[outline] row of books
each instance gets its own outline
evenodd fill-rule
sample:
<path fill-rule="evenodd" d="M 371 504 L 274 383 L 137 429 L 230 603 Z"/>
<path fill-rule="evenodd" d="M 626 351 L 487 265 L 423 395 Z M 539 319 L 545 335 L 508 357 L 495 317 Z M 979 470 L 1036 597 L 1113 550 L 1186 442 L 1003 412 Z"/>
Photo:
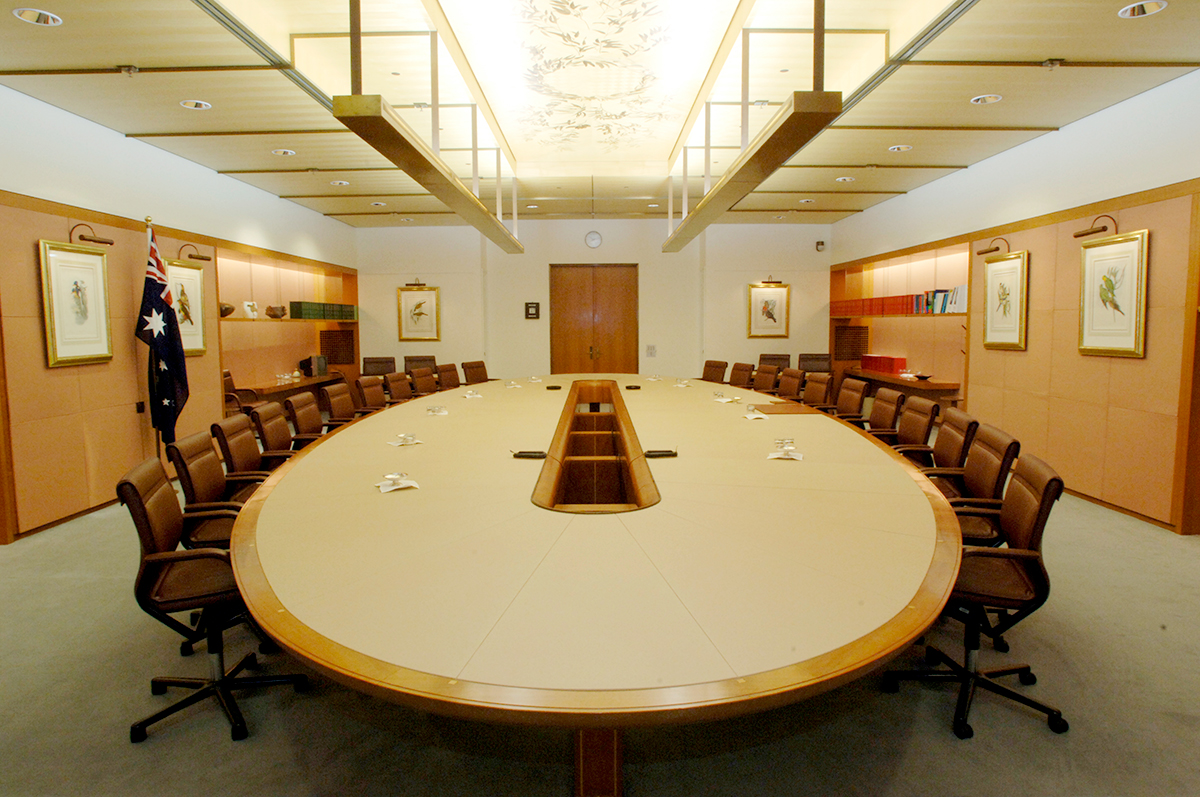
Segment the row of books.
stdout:
<path fill-rule="evenodd" d="M 968 289 L 965 284 L 951 289 L 940 289 L 914 294 L 831 301 L 830 314 L 835 317 L 847 317 L 963 313 L 968 312 Z"/>
<path fill-rule="evenodd" d="M 329 320 L 358 320 L 357 306 L 344 304 L 298 301 L 290 302 L 289 314 L 292 319 Z"/>

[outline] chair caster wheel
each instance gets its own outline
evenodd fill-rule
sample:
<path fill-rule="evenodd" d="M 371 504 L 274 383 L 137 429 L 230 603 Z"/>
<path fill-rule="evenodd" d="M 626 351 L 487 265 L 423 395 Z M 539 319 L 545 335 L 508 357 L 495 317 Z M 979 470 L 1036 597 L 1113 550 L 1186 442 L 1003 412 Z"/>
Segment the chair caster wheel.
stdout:
<path fill-rule="evenodd" d="M 1002 637 L 998 637 L 993 640 L 993 649 L 998 652 L 1005 653 L 1010 652 L 1010 645 Z"/>
<path fill-rule="evenodd" d="M 1064 733 L 1069 730 L 1069 723 L 1059 714 L 1055 715 L 1050 715 L 1048 718 L 1048 725 L 1051 730 L 1058 734 Z"/>
<path fill-rule="evenodd" d="M 148 737 L 145 728 L 135 725 L 130 727 L 130 739 L 131 743 L 139 743 L 143 741 Z"/>
<path fill-rule="evenodd" d="M 244 725 L 234 725 L 231 730 L 231 740 L 236 741 L 245 740 L 248 736 L 248 728 Z"/>
<path fill-rule="evenodd" d="M 1023 685 L 1030 686 L 1037 683 L 1037 678 L 1035 674 L 1030 671 L 1022 671 L 1019 675 L 1019 682 Z"/>
<path fill-rule="evenodd" d="M 151 693 L 154 695 L 162 695 L 167 694 L 168 688 L 165 684 L 161 684 L 154 681 L 151 682 Z"/>
<path fill-rule="evenodd" d="M 881 683 L 881 688 L 883 692 L 893 694 L 899 692 L 899 681 L 897 678 L 893 677 L 888 674 L 884 674 Z"/>
<path fill-rule="evenodd" d="M 195 650 L 191 641 L 185 641 L 180 644 L 180 655 L 184 657 L 191 656 Z"/>
<path fill-rule="evenodd" d="M 973 729 L 967 722 L 955 722 L 953 728 L 954 734 L 960 739 L 968 739 L 973 737 Z"/>
<path fill-rule="evenodd" d="M 299 676 L 293 685 L 295 693 L 305 693 L 311 691 L 312 688 L 311 683 L 307 676 Z"/>

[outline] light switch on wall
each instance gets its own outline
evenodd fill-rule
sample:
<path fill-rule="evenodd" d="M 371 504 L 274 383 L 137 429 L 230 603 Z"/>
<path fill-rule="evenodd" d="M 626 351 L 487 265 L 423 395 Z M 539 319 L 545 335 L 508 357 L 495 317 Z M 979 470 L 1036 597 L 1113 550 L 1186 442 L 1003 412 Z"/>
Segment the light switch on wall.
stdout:
<path fill-rule="evenodd" d="M 646 345 L 646 356 L 649 358 L 656 357 L 656 345 Z"/>

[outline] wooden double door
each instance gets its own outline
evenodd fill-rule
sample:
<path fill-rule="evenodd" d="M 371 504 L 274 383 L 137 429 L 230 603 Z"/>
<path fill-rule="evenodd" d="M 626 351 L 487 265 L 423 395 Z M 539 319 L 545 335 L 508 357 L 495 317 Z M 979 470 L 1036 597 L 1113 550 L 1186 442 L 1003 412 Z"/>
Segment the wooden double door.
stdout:
<path fill-rule="evenodd" d="M 550 283 L 551 373 L 638 373 L 638 277 L 636 264 L 550 264 Z"/>

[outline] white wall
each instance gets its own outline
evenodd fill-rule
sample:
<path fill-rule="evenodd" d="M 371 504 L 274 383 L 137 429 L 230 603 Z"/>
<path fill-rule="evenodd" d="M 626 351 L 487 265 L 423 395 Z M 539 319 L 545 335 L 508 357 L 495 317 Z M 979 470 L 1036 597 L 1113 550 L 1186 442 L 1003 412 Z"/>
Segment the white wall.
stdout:
<path fill-rule="evenodd" d="M 1200 149 L 1196 137 L 1200 126 L 1200 71 L 1196 71 L 1048 134 L 833 224 L 833 263 L 860 259 L 1136 192 L 1200 177 Z"/>
<path fill-rule="evenodd" d="M 355 229 L 234 179 L 4 87 L 0 88 L 0 172 L 0 189 L 132 219 L 151 216 L 156 224 L 349 267 L 355 266 Z"/>

